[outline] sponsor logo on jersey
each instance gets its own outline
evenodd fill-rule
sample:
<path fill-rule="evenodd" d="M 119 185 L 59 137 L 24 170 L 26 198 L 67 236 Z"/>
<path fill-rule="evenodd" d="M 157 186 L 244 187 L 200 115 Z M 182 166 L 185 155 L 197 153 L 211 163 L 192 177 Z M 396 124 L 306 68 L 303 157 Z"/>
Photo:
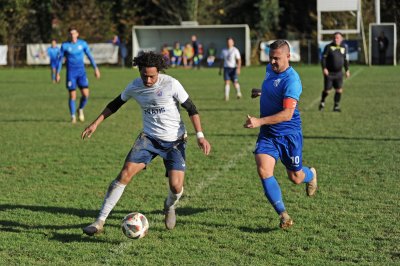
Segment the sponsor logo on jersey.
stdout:
<path fill-rule="evenodd" d="M 281 80 L 282 79 L 276 79 L 273 84 L 275 88 L 276 87 L 279 85 L 279 84 Z"/>
<path fill-rule="evenodd" d="M 159 107 L 161 108 L 150 108 L 144 109 L 144 113 L 148 115 L 155 115 L 163 113 L 167 112 L 166 111 L 164 107 Z"/>

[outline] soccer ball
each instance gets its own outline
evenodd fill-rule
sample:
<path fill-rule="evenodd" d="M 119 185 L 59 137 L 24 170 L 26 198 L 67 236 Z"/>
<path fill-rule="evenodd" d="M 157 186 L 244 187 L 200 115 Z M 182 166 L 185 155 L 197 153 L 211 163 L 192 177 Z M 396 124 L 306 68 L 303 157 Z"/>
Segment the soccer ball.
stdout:
<path fill-rule="evenodd" d="M 122 221 L 121 228 L 125 236 L 132 239 L 138 239 L 142 238 L 146 235 L 148 231 L 149 225 L 147 218 L 142 214 L 137 212 L 133 212 L 125 216 L 123 220 Z"/>

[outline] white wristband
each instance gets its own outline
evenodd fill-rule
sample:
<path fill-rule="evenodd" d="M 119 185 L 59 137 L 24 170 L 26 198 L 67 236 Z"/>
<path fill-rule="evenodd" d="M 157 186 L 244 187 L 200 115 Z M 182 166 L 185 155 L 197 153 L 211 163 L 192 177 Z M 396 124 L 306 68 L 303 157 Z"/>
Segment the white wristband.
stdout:
<path fill-rule="evenodd" d="M 204 138 L 204 136 L 203 132 L 199 131 L 201 132 L 198 132 L 196 133 L 197 139 Z"/>

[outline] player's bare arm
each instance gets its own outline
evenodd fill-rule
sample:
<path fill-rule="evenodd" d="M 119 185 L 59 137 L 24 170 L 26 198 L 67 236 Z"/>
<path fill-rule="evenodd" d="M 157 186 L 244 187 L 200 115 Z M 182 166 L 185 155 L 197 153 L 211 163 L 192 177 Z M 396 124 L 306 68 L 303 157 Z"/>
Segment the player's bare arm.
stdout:
<path fill-rule="evenodd" d="M 284 108 L 282 111 L 270 116 L 267 116 L 262 118 L 258 118 L 247 115 L 247 119 L 244 125 L 245 128 L 255 128 L 259 127 L 263 125 L 268 125 L 277 124 L 282 122 L 289 121 L 291 120 L 294 113 L 295 108 Z"/>
<path fill-rule="evenodd" d="M 196 132 L 196 135 L 199 148 L 201 148 L 204 154 L 207 155 L 211 152 L 211 146 L 207 140 L 204 136 L 202 129 L 200 119 L 200 117 L 197 113 L 196 115 L 190 116 L 192 123 Z"/>
<path fill-rule="evenodd" d="M 209 154 L 211 150 L 211 146 L 207 140 L 206 140 L 202 131 L 201 123 L 199 114 L 198 113 L 196 107 L 189 97 L 185 102 L 181 104 L 182 107 L 186 109 L 196 132 L 197 139 L 199 147 L 202 149 L 204 154 L 207 155 Z"/>
<path fill-rule="evenodd" d="M 237 68 L 236 69 L 237 75 L 240 75 L 241 69 L 241 59 L 237 59 Z"/>
<path fill-rule="evenodd" d="M 100 79 L 100 75 L 101 76 L 99 68 L 96 67 L 95 70 L 95 77 L 98 79 Z"/>

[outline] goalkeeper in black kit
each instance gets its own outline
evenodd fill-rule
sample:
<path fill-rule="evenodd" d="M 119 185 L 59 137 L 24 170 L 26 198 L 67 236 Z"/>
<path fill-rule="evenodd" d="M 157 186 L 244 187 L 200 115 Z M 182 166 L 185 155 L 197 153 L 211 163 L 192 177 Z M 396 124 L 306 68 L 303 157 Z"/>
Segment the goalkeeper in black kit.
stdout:
<path fill-rule="evenodd" d="M 322 93 L 319 109 L 321 112 L 325 106 L 325 100 L 329 93 L 332 88 L 335 88 L 334 105 L 333 111 L 337 112 L 341 111 L 339 103 L 340 103 L 341 97 L 343 90 L 343 72 L 342 70 L 344 66 L 346 78 L 350 77 L 349 63 L 348 56 L 348 52 L 346 47 L 343 43 L 343 37 L 340 32 L 336 32 L 334 35 L 333 41 L 325 47 L 322 57 L 322 66 L 324 78 L 324 89 Z"/>

